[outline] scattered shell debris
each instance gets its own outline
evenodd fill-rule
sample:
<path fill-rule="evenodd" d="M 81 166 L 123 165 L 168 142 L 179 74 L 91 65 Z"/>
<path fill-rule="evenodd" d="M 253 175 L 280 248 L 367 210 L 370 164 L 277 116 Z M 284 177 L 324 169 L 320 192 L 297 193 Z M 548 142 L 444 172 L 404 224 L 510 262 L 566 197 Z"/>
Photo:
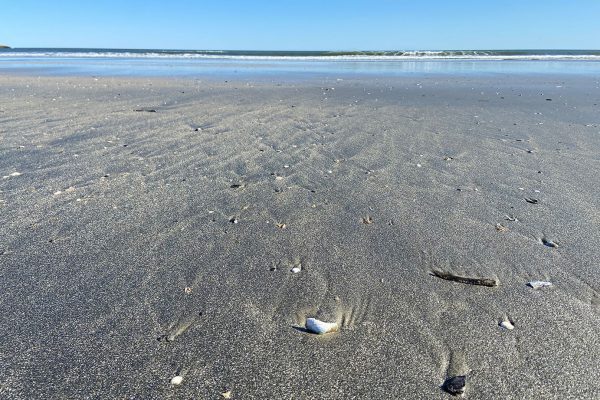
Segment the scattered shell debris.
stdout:
<path fill-rule="evenodd" d="M 339 326 L 336 322 L 330 323 L 319 320 L 315 318 L 308 318 L 305 325 L 306 329 L 311 332 L 317 334 L 323 334 L 335 332 L 339 331 Z"/>
<path fill-rule="evenodd" d="M 171 379 L 170 383 L 175 386 L 180 385 L 183 381 L 183 377 L 179 375 L 177 375 Z"/>
<path fill-rule="evenodd" d="M 287 227 L 285 223 L 276 223 L 276 227 L 280 229 L 286 229 L 286 227 Z"/>
<path fill-rule="evenodd" d="M 372 224 L 374 222 L 373 218 L 369 215 L 368 215 L 362 218 L 363 225 L 364 224 Z"/>

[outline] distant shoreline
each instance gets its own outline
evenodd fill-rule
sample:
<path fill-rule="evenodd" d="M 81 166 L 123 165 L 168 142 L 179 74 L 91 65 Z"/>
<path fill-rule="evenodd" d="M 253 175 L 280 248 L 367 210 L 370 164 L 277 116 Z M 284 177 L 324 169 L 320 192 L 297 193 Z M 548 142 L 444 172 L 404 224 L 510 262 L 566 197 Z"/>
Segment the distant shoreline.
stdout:
<path fill-rule="evenodd" d="M 396 50 L 332 51 L 238 50 L 188 50 L 154 49 L 67 48 L 14 48 L 5 47 L 11 51 L 0 53 L 1 57 L 62 57 L 95 58 L 109 57 L 114 58 L 151 58 L 214 59 L 286 60 L 296 59 L 301 60 L 401 60 L 424 59 L 444 59 L 529 60 L 562 60 L 575 59 L 600 60 L 600 50 L 580 49 L 515 49 L 493 50 L 480 49 L 450 50 Z"/>

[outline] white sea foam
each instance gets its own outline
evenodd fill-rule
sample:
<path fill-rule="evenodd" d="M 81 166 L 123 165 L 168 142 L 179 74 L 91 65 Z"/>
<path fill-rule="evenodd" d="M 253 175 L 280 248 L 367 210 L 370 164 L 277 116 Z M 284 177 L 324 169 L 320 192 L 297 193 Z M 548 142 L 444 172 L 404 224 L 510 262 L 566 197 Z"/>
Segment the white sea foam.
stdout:
<path fill-rule="evenodd" d="M 224 51 L 180 52 L 172 52 L 150 51 L 146 52 L 116 51 L 45 51 L 20 51 L 0 52 L 0 58 L 24 58 L 28 59 L 37 58 L 54 58 L 58 59 L 71 58 L 98 59 L 198 59 L 221 60 L 272 61 L 386 61 L 441 60 L 571 60 L 593 60 L 600 61 L 600 54 L 498 54 L 482 52 L 453 52 L 421 51 L 393 52 L 381 54 L 301 55 L 288 54 L 284 55 L 228 54 Z"/>

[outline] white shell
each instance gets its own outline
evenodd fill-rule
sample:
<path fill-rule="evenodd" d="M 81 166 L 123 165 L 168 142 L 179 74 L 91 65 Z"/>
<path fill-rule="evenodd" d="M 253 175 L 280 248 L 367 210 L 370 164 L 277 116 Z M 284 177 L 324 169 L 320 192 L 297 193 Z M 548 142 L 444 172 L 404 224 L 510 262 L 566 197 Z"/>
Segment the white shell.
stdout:
<path fill-rule="evenodd" d="M 14 171 L 16 172 L 13 172 L 8 175 L 3 176 L 3 179 L 7 179 L 11 177 L 16 177 L 22 175 L 20 174 L 22 173 Z"/>
<path fill-rule="evenodd" d="M 499 324 L 502 328 L 509 330 L 513 330 L 514 329 L 514 325 L 512 324 L 510 320 L 506 319 Z"/>
<path fill-rule="evenodd" d="M 180 385 L 182 383 L 183 379 L 183 377 L 178 375 L 178 376 L 173 377 L 171 380 L 171 384 L 174 385 Z"/>
<path fill-rule="evenodd" d="M 534 289 L 537 289 L 545 287 L 550 287 L 554 285 L 550 282 L 546 281 L 530 281 L 527 285 Z"/>
<path fill-rule="evenodd" d="M 339 328 L 337 323 L 329 323 L 321 321 L 315 318 L 308 318 L 306 321 L 306 329 L 311 332 L 317 334 L 323 334 L 338 331 Z"/>
<path fill-rule="evenodd" d="M 297 273 L 301 272 L 301 267 L 294 267 L 290 270 L 292 271 L 290 272 Z"/>

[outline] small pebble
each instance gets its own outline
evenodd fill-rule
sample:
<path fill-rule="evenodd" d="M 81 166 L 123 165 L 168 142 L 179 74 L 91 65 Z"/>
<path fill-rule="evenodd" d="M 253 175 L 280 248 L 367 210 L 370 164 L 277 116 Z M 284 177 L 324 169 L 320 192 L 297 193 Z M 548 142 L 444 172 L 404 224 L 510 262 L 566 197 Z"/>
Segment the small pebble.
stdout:
<path fill-rule="evenodd" d="M 183 379 L 183 377 L 178 375 L 178 376 L 173 377 L 171 380 L 171 384 L 174 385 L 180 385 L 182 383 Z"/>
<path fill-rule="evenodd" d="M 465 390 L 466 382 L 466 376 L 456 376 L 446 379 L 443 385 L 443 389 L 447 392 L 455 396 L 463 394 Z"/>

